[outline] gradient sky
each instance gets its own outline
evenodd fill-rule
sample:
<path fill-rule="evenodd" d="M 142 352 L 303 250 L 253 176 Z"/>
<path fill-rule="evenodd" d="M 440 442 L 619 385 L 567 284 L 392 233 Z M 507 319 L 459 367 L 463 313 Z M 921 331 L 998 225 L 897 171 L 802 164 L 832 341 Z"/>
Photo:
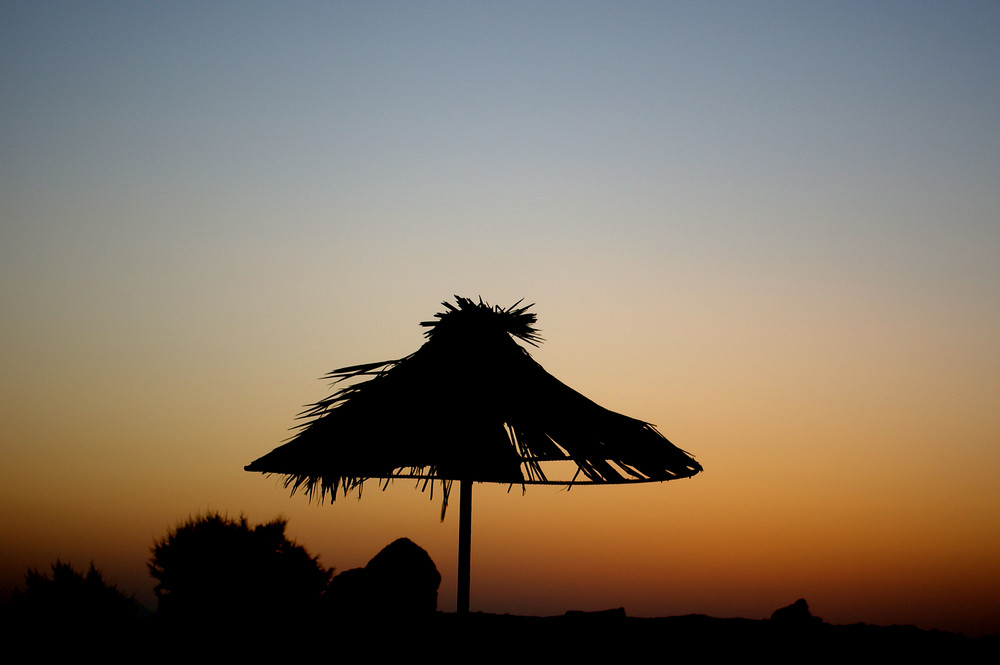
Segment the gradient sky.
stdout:
<path fill-rule="evenodd" d="M 648 421 L 705 465 L 704 475 L 673 483 L 612 488 L 476 487 L 471 606 L 480 611 L 548 614 L 623 606 L 635 617 L 697 613 L 760 618 L 800 597 L 831 623 L 907 623 L 979 634 L 1000 632 L 1000 47 L 1000 4 L 989 2 L 376 3 L 1 3 L 0 30 L 0 573 L 4 593 L 59 557 L 83 568 L 92 561 L 123 589 L 153 604 L 145 562 L 154 539 L 186 517 L 214 509 L 262 522 L 284 514 L 292 537 L 339 570 L 360 566 L 392 539 L 406 535 L 428 550 L 444 576 L 439 606 L 454 609 L 457 509 L 439 522 L 440 506 L 406 482 L 320 507 L 241 467 L 284 441 L 300 407 L 328 393 L 317 377 L 338 366 L 406 356 L 423 342 L 420 326 L 456 293 L 502 305 L 533 301 L 546 342 L 532 356 L 558 378 L 608 408 Z"/>

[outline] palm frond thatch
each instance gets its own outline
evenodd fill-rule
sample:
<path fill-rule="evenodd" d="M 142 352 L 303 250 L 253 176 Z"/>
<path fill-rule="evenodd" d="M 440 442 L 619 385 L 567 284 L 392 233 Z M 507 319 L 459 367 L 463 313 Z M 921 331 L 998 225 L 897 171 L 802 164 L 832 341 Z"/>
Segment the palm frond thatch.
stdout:
<path fill-rule="evenodd" d="M 611 483 L 663 481 L 692 476 L 703 470 L 700 464 L 667 440 L 653 425 L 604 409 L 547 373 L 515 339 L 537 346 L 540 341 L 535 314 L 519 302 L 506 309 L 456 296 L 457 304 L 443 303 L 447 310 L 425 323 L 427 341 L 415 352 L 401 359 L 341 368 L 324 377 L 336 383 L 354 381 L 306 409 L 299 417 L 308 420 L 288 442 L 245 467 L 247 471 L 284 474 L 286 487 L 333 500 L 339 490 L 347 493 L 369 479 L 413 478 L 444 481 L 445 505 L 451 480 L 523 484 L 546 483 Z M 548 479 L 542 466 L 550 462 L 573 462 L 578 470 L 571 480 Z"/>

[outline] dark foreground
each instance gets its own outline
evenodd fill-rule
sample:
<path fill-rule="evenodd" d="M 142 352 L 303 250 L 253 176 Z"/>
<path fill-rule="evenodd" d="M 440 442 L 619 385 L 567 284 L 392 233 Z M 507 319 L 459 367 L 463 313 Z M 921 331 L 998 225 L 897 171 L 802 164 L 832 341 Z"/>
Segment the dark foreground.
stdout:
<path fill-rule="evenodd" d="M 473 615 L 464 620 L 454 615 L 441 615 L 442 635 L 460 635 L 463 641 L 491 645 L 512 655 L 519 644 L 538 644 L 534 652 L 545 657 L 600 655 L 617 653 L 660 654 L 666 660 L 673 656 L 763 656 L 773 660 L 811 662 L 833 657 L 918 655 L 948 657 L 951 662 L 973 660 L 988 654 L 1000 654 L 998 638 L 971 639 L 958 634 L 935 631 L 923 631 L 911 626 L 830 625 L 820 621 L 798 624 L 776 622 L 772 620 L 722 619 L 699 615 L 659 618 L 627 617 L 622 610 L 592 614 L 572 614 L 545 618 L 487 615 Z"/>
<path fill-rule="evenodd" d="M 716 618 L 700 615 L 659 618 L 628 617 L 622 609 L 595 613 L 570 613 L 552 618 L 474 613 L 464 616 L 439 612 L 421 619 L 387 618 L 303 620 L 166 622 L 153 615 L 129 625 L 105 630 L 98 626 L 25 626 L 9 635 L 7 644 L 28 643 L 36 656 L 98 652 L 106 662 L 177 662 L 200 656 L 249 658 L 338 659 L 346 657 L 418 657 L 424 654 L 438 660 L 460 658 L 491 661 L 538 662 L 568 658 L 655 658 L 658 662 L 684 657 L 763 657 L 772 662 L 824 662 L 832 659 L 893 657 L 947 658 L 947 662 L 995 662 L 1000 652 L 1000 637 L 973 639 L 954 633 L 920 630 L 912 626 L 830 625 L 816 619 L 800 622 Z"/>

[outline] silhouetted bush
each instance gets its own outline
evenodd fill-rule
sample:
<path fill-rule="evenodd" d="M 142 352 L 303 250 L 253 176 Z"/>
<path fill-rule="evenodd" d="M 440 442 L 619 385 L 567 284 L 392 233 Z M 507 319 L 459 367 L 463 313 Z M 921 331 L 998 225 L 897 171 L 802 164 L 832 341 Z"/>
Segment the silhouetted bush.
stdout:
<path fill-rule="evenodd" d="M 57 560 L 51 567 L 51 577 L 34 569 L 28 569 L 24 591 L 16 590 L 10 603 L 16 619 L 34 624 L 61 625 L 95 625 L 112 626 L 130 621 L 138 615 L 139 605 L 132 597 L 126 596 L 113 585 L 108 585 L 92 562 L 86 575 L 73 569 L 71 565 Z"/>
<path fill-rule="evenodd" d="M 154 543 L 148 566 L 151 574 L 157 581 L 158 614 L 165 617 L 221 621 L 240 619 L 268 620 L 283 617 L 299 616 L 315 611 L 319 600 L 332 574 L 302 547 L 288 540 L 285 535 L 286 519 L 276 519 L 268 523 L 250 526 L 244 516 L 236 520 L 215 514 L 190 519 Z"/>

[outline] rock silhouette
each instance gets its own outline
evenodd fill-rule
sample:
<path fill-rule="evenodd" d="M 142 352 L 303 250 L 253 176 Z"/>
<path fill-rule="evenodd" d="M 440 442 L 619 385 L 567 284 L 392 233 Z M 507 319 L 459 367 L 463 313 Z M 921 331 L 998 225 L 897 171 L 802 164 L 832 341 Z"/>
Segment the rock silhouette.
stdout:
<path fill-rule="evenodd" d="M 790 626 L 802 626 L 822 623 L 822 619 L 811 614 L 805 599 L 801 598 L 792 604 L 775 610 L 770 617 L 772 622 L 783 625 Z"/>
<path fill-rule="evenodd" d="M 333 578 L 326 594 L 327 609 L 340 617 L 360 617 L 376 615 L 389 616 L 427 616 L 433 614 L 437 607 L 437 595 L 441 577 L 433 561 L 426 551 L 407 538 L 400 538 L 388 545 L 372 558 L 365 567 L 347 570 Z"/>

